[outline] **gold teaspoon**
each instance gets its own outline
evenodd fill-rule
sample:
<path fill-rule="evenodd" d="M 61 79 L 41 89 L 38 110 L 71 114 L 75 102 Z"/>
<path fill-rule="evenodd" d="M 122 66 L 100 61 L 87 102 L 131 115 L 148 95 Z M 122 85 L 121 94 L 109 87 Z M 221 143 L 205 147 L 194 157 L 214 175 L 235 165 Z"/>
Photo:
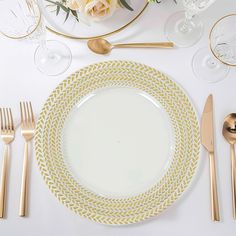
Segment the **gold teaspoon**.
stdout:
<path fill-rule="evenodd" d="M 225 118 L 223 128 L 223 132 L 222 130 L 223 135 L 230 145 L 231 161 L 231 173 L 232 187 L 232 191 L 233 209 L 233 217 L 236 221 L 236 161 L 235 150 L 234 146 L 236 142 L 236 113 L 231 113 Z"/>
<path fill-rule="evenodd" d="M 96 38 L 98 39 L 93 39 L 88 41 L 87 44 L 90 50 L 98 54 L 108 54 L 114 48 L 173 48 L 174 46 L 175 45 L 171 42 L 164 42 L 146 43 L 137 43 L 119 44 L 112 44 L 110 43 L 106 40 L 102 38 Z"/>

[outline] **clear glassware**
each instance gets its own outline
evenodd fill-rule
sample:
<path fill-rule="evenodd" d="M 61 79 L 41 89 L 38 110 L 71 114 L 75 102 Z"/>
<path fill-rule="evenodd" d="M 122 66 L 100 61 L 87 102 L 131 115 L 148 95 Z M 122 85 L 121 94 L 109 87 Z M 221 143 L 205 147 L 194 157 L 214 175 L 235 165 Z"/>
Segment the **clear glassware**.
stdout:
<path fill-rule="evenodd" d="M 36 0 L 0 0 L 0 32 L 5 36 L 12 39 L 25 40 L 29 40 L 38 43 L 39 45 L 35 52 L 34 58 L 35 64 L 39 70 L 43 73 L 47 75 L 57 75 L 62 73 L 67 70 L 71 63 L 72 56 L 69 48 L 63 43 L 51 40 L 46 41 L 46 29 L 43 21 L 41 12 Z"/>
<path fill-rule="evenodd" d="M 197 78 L 202 79 L 205 81 L 213 83 L 220 81 L 226 78 L 230 69 L 230 66 L 236 66 L 236 14 L 231 14 L 223 17 L 214 24 L 210 32 L 209 41 L 209 47 L 203 48 L 197 51 L 193 58 L 192 63 L 193 70 Z"/>
<path fill-rule="evenodd" d="M 171 16 L 169 18 L 166 23 L 165 28 L 165 33 L 168 39 L 173 42 L 178 46 L 181 47 L 189 47 L 197 43 L 202 36 L 203 32 L 203 24 L 198 15 L 201 12 L 206 10 L 209 6 L 213 4 L 216 0 L 182 0 L 183 6 L 184 4 L 185 11 L 178 12 Z"/>

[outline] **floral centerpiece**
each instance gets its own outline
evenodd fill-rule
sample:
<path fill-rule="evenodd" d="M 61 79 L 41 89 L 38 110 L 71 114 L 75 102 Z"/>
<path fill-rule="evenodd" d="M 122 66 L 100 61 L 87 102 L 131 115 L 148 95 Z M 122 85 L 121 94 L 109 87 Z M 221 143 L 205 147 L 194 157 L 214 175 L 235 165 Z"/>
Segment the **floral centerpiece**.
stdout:
<path fill-rule="evenodd" d="M 133 11 L 133 7 L 131 5 L 128 1 L 129 0 L 45 0 L 51 4 L 56 7 L 55 11 L 57 16 L 61 10 L 65 12 L 66 14 L 65 21 L 67 20 L 70 15 L 72 15 L 78 22 L 79 20 L 79 15 L 82 15 L 83 18 L 93 21 L 101 21 L 106 19 L 112 16 L 117 9 L 122 8 L 127 9 L 125 10 Z M 148 2 L 153 2 L 160 3 L 160 1 L 156 0 L 148 0 Z"/>

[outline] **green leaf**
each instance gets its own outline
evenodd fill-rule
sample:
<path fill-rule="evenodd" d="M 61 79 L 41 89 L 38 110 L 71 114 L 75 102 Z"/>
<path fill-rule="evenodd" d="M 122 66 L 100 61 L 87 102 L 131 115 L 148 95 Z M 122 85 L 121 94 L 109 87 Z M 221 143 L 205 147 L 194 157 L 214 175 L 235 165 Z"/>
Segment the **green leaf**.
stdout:
<path fill-rule="evenodd" d="M 119 0 L 121 5 L 128 9 L 128 10 L 133 11 L 133 8 L 125 1 L 127 0 Z"/>
<path fill-rule="evenodd" d="M 64 21 L 64 24 L 66 22 L 69 16 L 70 12 L 69 10 L 66 15 L 66 17 Z"/>
<path fill-rule="evenodd" d="M 51 3 L 57 6 L 58 8 L 58 6 L 67 13 L 69 10 L 70 12 L 70 9 L 66 7 L 62 4 L 61 3 L 56 1 L 56 2 L 50 0 L 46 0 L 46 1 Z"/>
<path fill-rule="evenodd" d="M 60 11 L 60 6 L 57 5 L 56 15 L 58 15 Z"/>
<path fill-rule="evenodd" d="M 71 10 L 72 16 L 73 14 L 78 22 L 79 22 L 79 20 L 77 12 L 75 10 Z"/>
<path fill-rule="evenodd" d="M 70 12 L 70 9 L 66 7 L 62 4 L 58 2 L 54 3 L 67 13 L 68 12 Z"/>

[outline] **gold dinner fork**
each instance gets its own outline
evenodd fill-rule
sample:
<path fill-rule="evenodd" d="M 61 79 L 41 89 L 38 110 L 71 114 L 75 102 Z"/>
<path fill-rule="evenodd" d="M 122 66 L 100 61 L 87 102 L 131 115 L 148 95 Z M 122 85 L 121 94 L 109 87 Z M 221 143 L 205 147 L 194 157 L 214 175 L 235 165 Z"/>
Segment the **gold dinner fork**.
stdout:
<path fill-rule="evenodd" d="M 7 183 L 7 174 L 8 164 L 10 153 L 9 147 L 11 142 L 14 140 L 15 132 L 14 126 L 11 109 L 9 108 L 0 108 L 1 131 L 1 137 L 5 145 L 4 151 L 4 155 L 3 157 L 1 174 L 0 187 L 0 218 L 4 218 L 4 212 L 5 208 Z"/>
<path fill-rule="evenodd" d="M 20 202 L 19 215 L 21 216 L 25 216 L 26 214 L 27 209 L 28 187 L 28 175 L 29 163 L 28 165 L 29 160 L 28 147 L 29 142 L 33 139 L 35 132 L 35 120 L 32 107 L 31 102 L 22 102 L 20 103 L 21 123 L 21 133 L 24 139 L 25 139 L 24 154 L 23 165 L 22 176 L 21 191 L 20 198 Z"/>

